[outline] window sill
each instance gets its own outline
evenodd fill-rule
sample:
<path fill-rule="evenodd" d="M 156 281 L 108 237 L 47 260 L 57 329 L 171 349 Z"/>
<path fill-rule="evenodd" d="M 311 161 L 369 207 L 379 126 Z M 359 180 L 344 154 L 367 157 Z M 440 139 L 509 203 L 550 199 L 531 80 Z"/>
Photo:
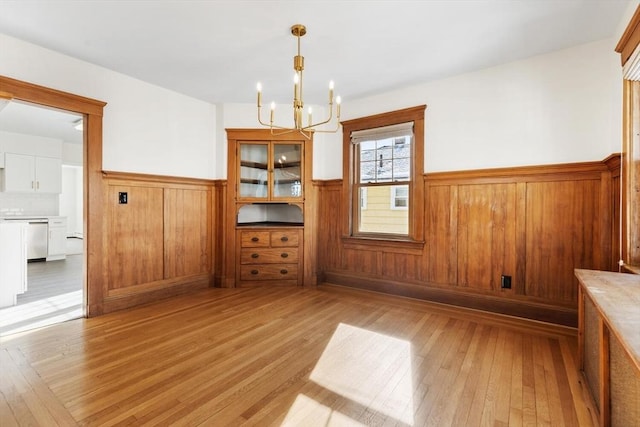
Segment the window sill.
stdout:
<path fill-rule="evenodd" d="M 381 237 L 342 236 L 341 239 L 345 249 L 366 250 L 380 250 L 386 252 L 397 253 L 401 253 L 413 255 L 422 255 L 425 244 L 425 241 L 418 241 L 407 239 L 401 239 Z"/>

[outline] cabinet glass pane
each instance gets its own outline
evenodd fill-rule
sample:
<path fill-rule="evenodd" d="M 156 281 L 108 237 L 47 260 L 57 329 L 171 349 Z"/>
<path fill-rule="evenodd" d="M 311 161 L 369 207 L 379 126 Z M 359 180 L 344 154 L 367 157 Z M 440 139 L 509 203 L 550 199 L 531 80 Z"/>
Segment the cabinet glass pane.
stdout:
<path fill-rule="evenodd" d="M 301 144 L 275 144 L 273 149 L 274 153 L 273 163 L 274 177 L 274 182 L 273 193 L 274 197 L 289 198 L 302 196 L 301 161 Z"/>
<path fill-rule="evenodd" d="M 268 198 L 268 146 L 265 144 L 240 144 L 240 174 L 239 197 L 244 198 Z"/>

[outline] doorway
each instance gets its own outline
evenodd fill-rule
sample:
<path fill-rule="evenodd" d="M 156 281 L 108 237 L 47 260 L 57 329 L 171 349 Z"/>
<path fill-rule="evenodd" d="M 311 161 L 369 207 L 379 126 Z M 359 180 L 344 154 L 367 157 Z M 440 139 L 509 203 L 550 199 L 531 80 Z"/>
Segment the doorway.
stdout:
<path fill-rule="evenodd" d="M 6 180 L 4 191 L 0 192 L 0 220 L 7 219 L 12 221 L 39 220 L 46 230 L 38 244 L 45 249 L 36 256 L 28 256 L 26 291 L 16 296 L 16 305 L 0 308 L 0 337 L 84 316 L 85 297 L 83 280 L 84 252 L 83 195 L 83 155 L 84 133 L 82 125 L 83 114 L 44 107 L 28 102 L 16 100 L 8 103 L 0 114 L 0 155 L 44 160 L 48 166 L 37 179 L 44 184 L 32 189 L 10 188 Z"/>
<path fill-rule="evenodd" d="M 102 135 L 103 111 L 106 103 L 101 101 L 46 87 L 0 75 L 0 92 L 7 94 L 15 101 L 22 101 L 56 109 L 81 114 L 83 118 L 83 213 L 83 222 L 84 226 L 83 237 L 84 254 L 83 261 L 83 313 L 87 318 L 103 314 L 104 294 L 102 286 L 102 272 L 104 267 L 103 228 L 104 219 L 102 214 L 104 205 L 102 166 Z"/>

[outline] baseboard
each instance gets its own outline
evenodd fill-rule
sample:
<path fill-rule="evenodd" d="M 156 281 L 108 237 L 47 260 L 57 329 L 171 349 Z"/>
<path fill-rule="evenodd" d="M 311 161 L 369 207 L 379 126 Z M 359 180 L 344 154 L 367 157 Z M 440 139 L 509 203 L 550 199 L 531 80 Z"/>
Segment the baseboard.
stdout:
<path fill-rule="evenodd" d="M 131 295 L 111 296 L 105 298 L 102 309 L 102 314 L 133 307 L 179 295 L 190 293 L 194 291 L 206 288 L 211 286 L 211 279 L 201 279 L 199 280 L 183 283 L 178 283 L 168 287 Z"/>
<path fill-rule="evenodd" d="M 475 309 L 572 327 L 577 327 L 577 308 L 574 309 L 518 299 L 496 297 L 440 288 L 426 284 L 416 284 L 385 280 L 380 278 L 360 276 L 333 271 L 325 271 L 322 276 L 324 282 L 361 289 L 452 305 Z"/>

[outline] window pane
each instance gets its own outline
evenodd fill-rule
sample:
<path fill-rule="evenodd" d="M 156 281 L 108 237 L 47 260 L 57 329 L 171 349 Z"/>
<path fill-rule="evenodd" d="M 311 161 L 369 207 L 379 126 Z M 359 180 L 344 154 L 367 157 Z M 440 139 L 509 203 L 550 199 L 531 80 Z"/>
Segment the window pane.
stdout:
<path fill-rule="evenodd" d="M 407 185 L 384 185 L 382 186 L 365 186 L 360 188 L 360 192 L 361 200 L 359 212 L 359 232 L 369 232 L 404 235 L 408 235 L 408 212 L 409 194 Z M 405 205 L 396 207 L 390 200 L 396 200 L 395 196 L 399 194 L 402 195 L 398 202 Z"/>
<path fill-rule="evenodd" d="M 403 185 L 401 186 L 397 186 L 392 188 L 391 209 L 407 209 L 409 205 L 409 201 L 408 186 Z"/>
<path fill-rule="evenodd" d="M 268 177 L 267 150 L 267 144 L 244 144 L 240 143 L 240 177 L 239 196 L 243 198 L 265 198 L 268 196 L 267 191 L 268 186 L 267 181 Z"/>
<path fill-rule="evenodd" d="M 390 138 L 374 141 L 364 141 L 358 145 L 358 159 L 360 163 L 360 182 L 365 183 L 384 182 L 409 181 L 411 173 L 411 135 L 397 138 Z"/>
<path fill-rule="evenodd" d="M 273 177 L 274 181 L 273 192 L 274 197 L 301 197 L 301 144 L 293 143 L 295 144 L 275 144 L 273 150 Z"/>

